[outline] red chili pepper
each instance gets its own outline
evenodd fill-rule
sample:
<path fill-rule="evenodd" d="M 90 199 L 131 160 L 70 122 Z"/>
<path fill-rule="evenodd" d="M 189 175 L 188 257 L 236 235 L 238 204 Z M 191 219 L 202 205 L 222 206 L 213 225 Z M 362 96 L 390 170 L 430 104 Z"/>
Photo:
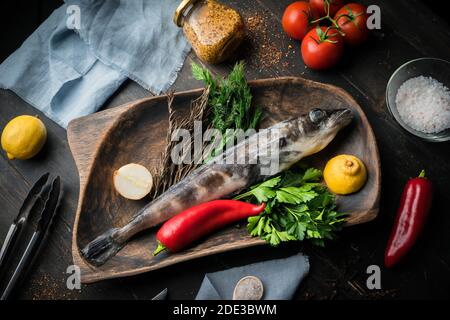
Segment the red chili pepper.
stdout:
<path fill-rule="evenodd" d="M 415 243 L 424 226 L 427 217 L 430 211 L 432 203 L 432 182 L 425 177 L 425 171 L 422 171 L 418 177 L 409 180 L 404 188 L 400 204 L 393 229 L 385 253 L 385 266 L 389 268 L 398 263 L 407 253 Z"/>
<path fill-rule="evenodd" d="M 154 256 L 167 248 L 172 252 L 177 252 L 196 240 L 210 233 L 227 225 L 245 218 L 259 214 L 265 209 L 265 204 L 256 205 L 244 202 L 233 200 L 216 200 L 197 205 L 182 212 L 165 222 L 157 234 L 158 246 L 153 253 Z"/>

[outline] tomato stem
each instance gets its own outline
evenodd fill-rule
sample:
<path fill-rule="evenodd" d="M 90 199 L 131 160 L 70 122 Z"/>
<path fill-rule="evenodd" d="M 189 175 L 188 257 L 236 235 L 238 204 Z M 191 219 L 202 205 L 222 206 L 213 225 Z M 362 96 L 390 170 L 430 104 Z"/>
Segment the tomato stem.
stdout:
<path fill-rule="evenodd" d="M 316 23 L 320 22 L 327 19 L 331 19 L 330 18 L 329 16 L 325 16 L 320 18 L 319 18 L 310 22 L 311 26 L 312 25 Z"/>
<path fill-rule="evenodd" d="M 349 19 L 350 21 L 347 22 L 347 23 L 351 21 L 352 19 L 353 21 L 353 16 L 352 16 L 348 14 L 342 14 L 338 16 L 337 16 L 335 20 L 334 18 L 334 21 L 337 25 L 337 23 L 341 18 L 345 17 Z"/>
<path fill-rule="evenodd" d="M 425 170 L 422 170 L 418 177 L 421 178 L 425 178 Z"/>
<path fill-rule="evenodd" d="M 330 2 L 327 0 L 325 0 L 325 2 L 326 8 L 325 6 L 326 11 L 326 15 L 323 17 L 317 19 L 310 22 L 311 25 L 318 23 L 324 20 L 328 20 L 332 25 L 339 33 L 341 36 L 345 36 L 345 34 L 341 29 L 337 22 L 343 15 L 340 15 L 336 20 L 331 17 L 330 14 Z M 349 19 L 352 19 L 352 17 L 348 16 Z M 320 40 L 323 41 L 325 40 Z"/>
<path fill-rule="evenodd" d="M 325 0 L 326 10 L 327 17 L 330 17 L 330 2 L 329 0 Z"/>
<path fill-rule="evenodd" d="M 330 30 L 335 29 L 340 33 L 339 29 L 333 26 L 330 26 L 326 28 L 325 32 L 323 31 L 319 25 L 316 27 L 316 31 L 318 38 L 318 40 L 317 40 L 312 37 L 311 38 L 316 41 L 317 44 L 319 44 L 323 42 L 327 42 L 332 43 L 334 44 L 338 42 L 337 40 L 330 40 L 331 36 L 332 37 L 336 35 L 334 34 L 330 36 L 329 37 L 328 33 Z"/>
<path fill-rule="evenodd" d="M 328 19 L 328 20 L 332 21 L 332 18 L 330 16 L 330 4 L 329 0 L 325 0 L 324 5 L 325 3 L 325 8 L 326 14 L 325 16 L 317 19 L 310 22 L 310 24 L 314 24 L 320 22 L 320 21 Z"/>

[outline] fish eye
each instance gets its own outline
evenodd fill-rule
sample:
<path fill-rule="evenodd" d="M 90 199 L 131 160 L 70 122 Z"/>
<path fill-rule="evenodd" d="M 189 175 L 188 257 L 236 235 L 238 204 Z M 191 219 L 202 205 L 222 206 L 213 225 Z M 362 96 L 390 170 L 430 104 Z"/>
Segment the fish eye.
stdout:
<path fill-rule="evenodd" d="M 313 122 L 315 124 L 319 124 L 325 117 L 326 114 L 325 113 L 323 110 L 316 108 L 314 109 L 312 109 L 309 113 L 309 117 L 312 123 Z"/>

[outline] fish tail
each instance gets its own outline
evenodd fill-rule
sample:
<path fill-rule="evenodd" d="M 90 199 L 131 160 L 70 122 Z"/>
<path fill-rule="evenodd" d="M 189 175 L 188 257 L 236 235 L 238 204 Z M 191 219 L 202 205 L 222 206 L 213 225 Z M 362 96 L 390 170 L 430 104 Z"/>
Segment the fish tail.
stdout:
<path fill-rule="evenodd" d="M 121 241 L 119 235 L 121 229 L 115 228 L 107 231 L 96 238 L 85 246 L 81 251 L 82 255 L 92 264 L 98 266 L 102 265 L 109 259 L 113 256 L 124 246 L 125 243 L 122 239 Z"/>

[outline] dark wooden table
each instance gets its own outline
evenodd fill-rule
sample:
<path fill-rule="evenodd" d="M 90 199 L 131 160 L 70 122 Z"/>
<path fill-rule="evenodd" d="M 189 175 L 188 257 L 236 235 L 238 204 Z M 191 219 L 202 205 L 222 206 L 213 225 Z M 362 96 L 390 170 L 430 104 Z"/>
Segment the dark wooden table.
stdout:
<path fill-rule="evenodd" d="M 398 1 L 364 0 L 363 3 L 380 5 L 382 14 L 382 29 L 373 33 L 368 43 L 361 48 L 346 53 L 345 59 L 336 69 L 325 72 L 315 72 L 305 68 L 299 56 L 299 44 L 287 38 L 281 30 L 280 20 L 283 10 L 290 1 L 250 0 L 225 1 L 239 9 L 247 20 L 262 19 L 266 32 L 261 27 L 243 47 L 239 58 L 245 59 L 248 79 L 255 79 L 282 76 L 298 76 L 339 86 L 351 93 L 366 112 L 375 132 L 382 160 L 382 197 L 379 218 L 368 224 L 350 228 L 342 232 L 339 240 L 328 244 L 324 249 L 305 244 L 293 244 L 274 249 L 266 246 L 227 253 L 191 261 L 146 274 L 83 286 L 81 290 L 70 291 L 66 287 L 66 268 L 72 264 L 71 249 L 72 226 L 78 199 L 78 174 L 67 143 L 65 130 L 41 115 L 49 131 L 48 144 L 38 157 L 28 161 L 8 161 L 3 151 L 0 155 L 0 239 L 4 238 L 11 222 L 32 183 L 45 171 L 61 175 L 64 181 L 64 198 L 61 211 L 42 254 L 33 266 L 31 273 L 16 296 L 22 299 L 148 299 L 167 286 L 171 299 L 193 299 L 205 273 L 277 257 L 285 257 L 301 250 L 310 256 L 311 272 L 296 292 L 296 298 L 305 299 L 448 298 L 450 294 L 450 143 L 426 143 L 408 134 L 397 125 L 387 111 L 385 100 L 385 87 L 390 76 L 397 67 L 411 59 L 426 56 L 450 59 L 450 28 L 441 18 L 418 0 Z M 433 212 L 421 241 L 401 266 L 390 271 L 382 267 L 384 249 L 404 183 L 409 177 L 417 175 L 423 167 L 436 186 Z M 17 49 L 30 33 L 59 5 L 60 1 L 2 1 L 0 13 L 1 29 L 0 62 Z M 10 91 L 0 90 L 0 129 L 17 114 L 40 114 Z M 152 94 L 128 80 L 106 104 L 106 109 Z M 191 53 L 172 90 L 184 90 L 201 86 L 190 76 L 190 63 L 197 60 Z M 367 266 L 380 265 L 382 290 L 369 290 L 366 285 Z M 231 70 L 232 63 L 209 68 L 216 74 L 224 75 Z M 281 50 L 271 58 L 264 46 Z"/>

